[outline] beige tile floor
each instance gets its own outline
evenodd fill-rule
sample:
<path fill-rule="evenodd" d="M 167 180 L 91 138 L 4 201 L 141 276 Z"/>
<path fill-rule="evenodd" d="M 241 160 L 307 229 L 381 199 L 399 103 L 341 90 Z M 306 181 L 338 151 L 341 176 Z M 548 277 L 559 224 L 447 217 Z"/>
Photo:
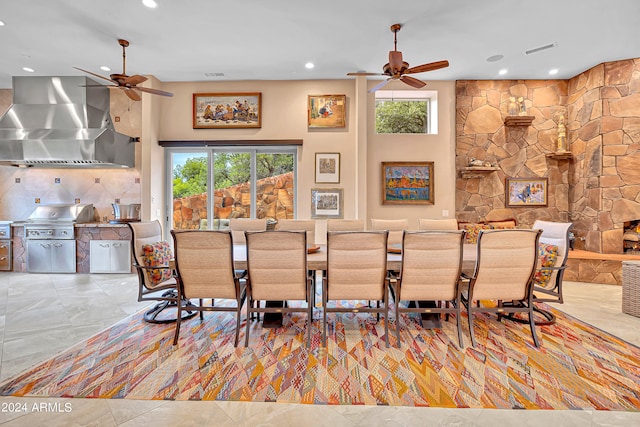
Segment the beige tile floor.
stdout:
<path fill-rule="evenodd" d="M 264 403 L 147 401 L 100 399 L 47 399 L 0 397 L 0 424 L 12 426 L 190 426 L 372 426 L 416 426 L 429 425 L 452 426 L 550 425 L 561 426 L 640 426 L 640 413 L 592 411 L 526 411 L 361 406 L 326 406 Z M 134 275 L 46 275 L 11 273 L 0 273 L 0 380 L 7 379 L 77 342 L 90 336 L 147 305 L 136 302 L 137 282 Z M 640 346 L 640 319 L 621 313 L 621 286 L 566 282 L 564 311 Z"/>

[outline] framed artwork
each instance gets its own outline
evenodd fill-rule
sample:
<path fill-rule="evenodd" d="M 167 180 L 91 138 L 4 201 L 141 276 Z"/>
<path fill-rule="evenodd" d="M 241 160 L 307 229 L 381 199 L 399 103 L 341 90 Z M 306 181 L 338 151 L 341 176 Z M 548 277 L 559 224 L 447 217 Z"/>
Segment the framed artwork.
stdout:
<path fill-rule="evenodd" d="M 261 92 L 253 93 L 193 93 L 193 129 L 199 129 L 222 128 L 261 128 Z"/>
<path fill-rule="evenodd" d="M 315 188 L 311 190 L 311 218 L 317 219 L 320 218 L 334 218 L 339 219 L 343 218 L 343 189 L 340 188 L 324 189 Z"/>
<path fill-rule="evenodd" d="M 547 206 L 548 202 L 547 197 L 548 178 L 507 178 L 505 187 L 506 193 L 506 207 L 534 206 Z"/>
<path fill-rule="evenodd" d="M 382 204 L 434 204 L 434 162 L 382 162 Z"/>
<path fill-rule="evenodd" d="M 346 126 L 346 95 L 308 95 L 308 128 L 342 128 Z"/>
<path fill-rule="evenodd" d="M 340 153 L 315 153 L 315 183 L 340 183 Z"/>

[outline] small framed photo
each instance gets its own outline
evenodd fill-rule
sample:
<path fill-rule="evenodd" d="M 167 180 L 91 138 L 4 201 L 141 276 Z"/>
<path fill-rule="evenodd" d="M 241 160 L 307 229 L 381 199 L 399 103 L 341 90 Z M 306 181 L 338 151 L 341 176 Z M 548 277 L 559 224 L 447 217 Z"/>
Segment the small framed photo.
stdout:
<path fill-rule="evenodd" d="M 343 218 L 343 188 L 323 189 L 315 188 L 311 190 L 311 218 L 318 219 L 339 219 Z"/>
<path fill-rule="evenodd" d="M 506 207 L 537 206 L 547 206 L 548 202 L 547 188 L 548 178 L 507 178 L 505 187 L 506 193 Z"/>
<path fill-rule="evenodd" d="M 434 204 L 434 162 L 382 162 L 382 204 Z"/>
<path fill-rule="evenodd" d="M 340 153 L 315 153 L 315 183 L 340 183 Z"/>
<path fill-rule="evenodd" d="M 193 93 L 193 129 L 199 129 L 224 128 L 261 128 L 261 92 L 251 93 L 240 92 L 238 93 Z"/>
<path fill-rule="evenodd" d="M 308 95 L 308 128 L 342 128 L 346 126 L 346 95 Z"/>

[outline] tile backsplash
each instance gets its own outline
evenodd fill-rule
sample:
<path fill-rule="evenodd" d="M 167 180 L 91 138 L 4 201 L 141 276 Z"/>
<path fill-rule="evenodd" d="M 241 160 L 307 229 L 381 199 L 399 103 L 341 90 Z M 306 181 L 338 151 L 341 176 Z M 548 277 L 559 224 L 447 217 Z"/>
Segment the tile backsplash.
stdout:
<path fill-rule="evenodd" d="M 5 166 L 0 166 L 0 220 L 9 220 L 18 221 L 25 220 L 36 207 L 36 199 L 41 205 L 54 204 L 74 204 L 79 200 L 83 203 L 90 203 L 94 205 L 95 213 L 94 218 L 98 221 L 105 217 L 113 220 L 113 210 L 111 204 L 117 199 L 126 204 L 135 203 L 141 203 L 141 194 L 140 175 L 137 169 L 24 169 Z"/>

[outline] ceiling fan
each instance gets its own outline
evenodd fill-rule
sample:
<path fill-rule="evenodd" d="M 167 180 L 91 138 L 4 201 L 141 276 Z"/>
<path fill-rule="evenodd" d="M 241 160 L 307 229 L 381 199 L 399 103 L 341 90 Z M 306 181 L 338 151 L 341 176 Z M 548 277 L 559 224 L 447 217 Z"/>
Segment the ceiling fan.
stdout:
<path fill-rule="evenodd" d="M 448 67 L 450 63 L 446 60 L 419 65 L 414 67 L 409 67 L 409 64 L 402 59 L 402 52 L 397 50 L 397 34 L 403 25 L 395 24 L 389 28 L 394 34 L 394 50 L 389 52 L 389 62 L 383 66 L 383 73 L 353 72 L 347 73 L 348 76 L 365 76 L 384 75 L 389 76 L 387 79 L 369 90 L 369 92 L 374 92 L 380 89 L 393 80 L 399 80 L 406 84 L 416 88 L 423 88 L 426 84 L 424 82 L 408 75 L 430 71 Z"/>
<path fill-rule="evenodd" d="M 129 45 L 129 41 L 120 38 L 118 41 L 122 47 L 123 53 L 123 59 L 122 74 L 111 74 L 109 78 L 100 75 L 74 66 L 73 68 L 110 82 L 113 84 L 108 87 L 116 87 L 124 90 L 127 96 L 134 101 L 139 101 L 142 99 L 140 94 L 137 91 L 158 95 L 173 97 L 172 93 L 150 88 L 136 86 L 146 81 L 146 77 L 139 75 L 128 76 L 126 73 L 126 54 L 125 50 Z"/>

